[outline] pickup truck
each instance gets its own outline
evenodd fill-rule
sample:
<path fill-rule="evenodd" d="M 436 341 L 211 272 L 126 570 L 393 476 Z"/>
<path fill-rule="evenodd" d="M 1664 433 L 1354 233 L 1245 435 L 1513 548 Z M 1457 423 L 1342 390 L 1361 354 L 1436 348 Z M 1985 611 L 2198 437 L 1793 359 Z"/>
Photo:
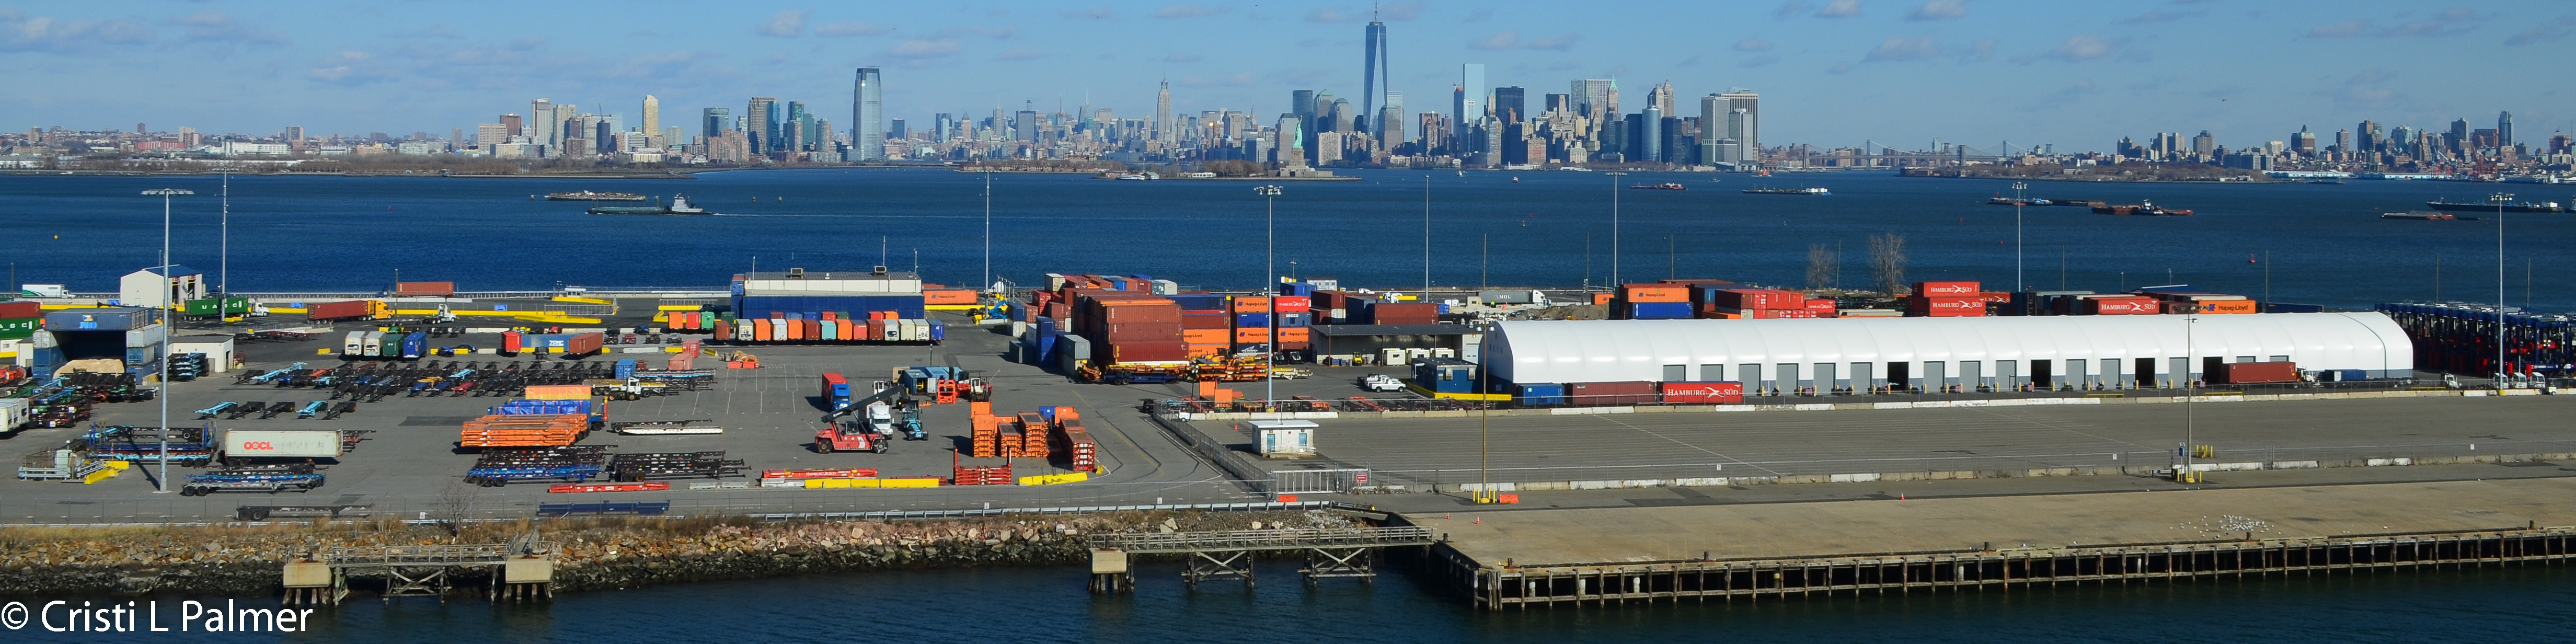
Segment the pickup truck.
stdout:
<path fill-rule="evenodd" d="M 1371 374 L 1360 378 L 1359 385 L 1362 389 L 1374 392 L 1393 392 L 1405 390 L 1402 381 L 1394 377 L 1383 374 Z"/>

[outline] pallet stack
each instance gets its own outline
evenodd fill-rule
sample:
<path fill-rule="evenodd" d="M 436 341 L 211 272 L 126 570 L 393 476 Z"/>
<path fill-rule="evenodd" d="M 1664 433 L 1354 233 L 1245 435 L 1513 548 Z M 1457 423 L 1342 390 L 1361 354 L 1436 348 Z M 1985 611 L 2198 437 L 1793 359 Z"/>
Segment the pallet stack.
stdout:
<path fill-rule="evenodd" d="M 1099 473 L 1097 461 L 1097 444 L 1077 418 L 1059 416 L 1058 423 L 1067 448 L 1071 469 L 1078 472 Z M 1060 408 L 1059 414 L 1065 412 L 1066 408 Z"/>
<path fill-rule="evenodd" d="M 1009 423 L 1016 426 L 1017 431 L 1006 437 L 1005 444 L 1010 449 L 1004 453 L 1006 457 L 1030 457 L 1043 458 L 1047 453 L 1047 443 L 1050 426 L 1049 421 L 1041 414 L 1035 412 L 1019 413 Z"/>
<path fill-rule="evenodd" d="M 470 448 L 519 447 L 552 447 L 567 446 L 578 440 L 589 429 L 589 417 L 584 414 L 558 414 L 554 415 L 487 415 L 465 423 L 460 434 L 459 446 Z"/>
<path fill-rule="evenodd" d="M 977 458 L 993 458 L 999 456 L 999 428 L 1002 419 L 992 415 L 989 402 L 970 402 L 972 429 L 970 439 L 970 455 Z"/>

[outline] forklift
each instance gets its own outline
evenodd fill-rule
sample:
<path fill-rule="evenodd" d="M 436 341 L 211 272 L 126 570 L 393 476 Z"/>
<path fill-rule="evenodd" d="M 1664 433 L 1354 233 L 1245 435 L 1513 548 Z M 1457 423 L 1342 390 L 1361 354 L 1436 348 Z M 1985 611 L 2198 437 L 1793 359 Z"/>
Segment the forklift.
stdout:
<path fill-rule="evenodd" d="M 875 393 L 839 406 L 821 419 L 826 426 L 817 432 L 814 443 L 816 452 L 826 454 L 838 451 L 862 451 L 885 453 L 899 428 L 907 440 L 927 440 L 927 434 L 919 419 L 919 404 L 903 389 L 881 380 Z M 842 419 L 865 412 L 865 421 Z"/>

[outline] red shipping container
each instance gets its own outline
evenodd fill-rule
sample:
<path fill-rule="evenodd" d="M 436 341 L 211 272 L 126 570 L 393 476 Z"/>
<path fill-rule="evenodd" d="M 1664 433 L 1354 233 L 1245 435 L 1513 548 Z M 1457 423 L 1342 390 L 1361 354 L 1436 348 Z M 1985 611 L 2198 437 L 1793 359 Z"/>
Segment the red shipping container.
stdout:
<path fill-rule="evenodd" d="M 12 301 L 8 302 L 0 302 L 0 319 L 16 320 L 42 317 L 43 314 L 40 303 L 24 301 Z"/>
<path fill-rule="evenodd" d="M 395 293 L 398 296 L 424 296 L 447 297 L 453 296 L 455 291 L 453 282 L 397 282 Z"/>
<path fill-rule="evenodd" d="M 522 350 L 522 334 L 517 331 L 504 331 L 501 350 L 506 353 L 515 353 Z M 718 331 L 720 336 L 728 334 L 720 321 Z"/>
<path fill-rule="evenodd" d="M 2300 382 L 2295 362 L 2284 362 L 2232 363 L 2224 365 L 2219 382 L 2230 384 L 2282 383 Z"/>
<path fill-rule="evenodd" d="M 573 335 L 566 338 L 565 355 L 584 355 L 601 352 L 604 342 L 604 334 L 597 332 Z"/>
<path fill-rule="evenodd" d="M 1278 313 L 1295 313 L 1312 311 L 1313 299 L 1307 296 L 1278 296 L 1273 299 L 1273 305 Z"/>
<path fill-rule="evenodd" d="M 808 319 L 803 321 L 804 331 L 802 339 L 809 341 L 819 340 L 822 339 L 821 326 L 821 321 L 814 319 Z"/>
<path fill-rule="evenodd" d="M 1179 305 L 1166 300 L 1159 303 L 1147 303 L 1139 301 L 1104 303 L 1093 309 L 1094 313 L 1090 318 L 1098 322 L 1112 324 L 1135 323 L 1179 323 L 1183 313 Z"/>
<path fill-rule="evenodd" d="M 1625 404 L 1651 404 L 1660 401 L 1660 390 L 1657 383 L 1642 381 L 1620 382 L 1566 383 L 1570 403 L 1580 405 Z"/>
<path fill-rule="evenodd" d="M 714 323 L 714 339 L 725 341 L 729 341 L 734 339 L 734 330 L 732 321 L 719 319 Z"/>
<path fill-rule="evenodd" d="M 1708 304 L 1714 307 L 1743 309 L 1804 308 L 1806 299 L 1803 294 L 1787 291 L 1767 289 L 1725 289 L 1710 292 Z"/>
<path fill-rule="evenodd" d="M 1083 334 L 1098 340 L 1110 343 L 1141 341 L 1178 341 L 1182 335 L 1183 327 L 1175 322 L 1170 323 L 1143 323 L 1109 324 L 1096 327 L 1096 332 Z"/>
<path fill-rule="evenodd" d="M 1431 324 L 1437 322 L 1438 305 L 1433 303 L 1380 303 L 1371 307 L 1374 324 Z"/>
<path fill-rule="evenodd" d="M 2000 292 L 1981 292 L 1977 295 L 1987 303 L 2002 304 L 2011 302 L 2012 298 L 2010 293 Z"/>
<path fill-rule="evenodd" d="M 1743 385 L 1739 382 L 1668 382 L 1661 385 L 1662 401 L 1669 404 L 1723 404 L 1743 402 Z"/>
<path fill-rule="evenodd" d="M 1835 300 L 1829 299 L 1810 299 L 1805 302 L 1804 310 L 1823 316 L 1833 315 L 1837 310 L 1837 304 Z"/>
<path fill-rule="evenodd" d="M 1185 311 L 1181 317 L 1181 324 L 1184 329 L 1231 329 L 1233 319 L 1230 313 L 1219 311 Z"/>
<path fill-rule="evenodd" d="M 371 315 L 371 300 L 354 300 L 338 302 L 314 303 L 308 306 L 308 320 L 328 320 L 366 318 Z"/>
<path fill-rule="evenodd" d="M 1972 281 L 1926 281 L 1913 284 L 1914 295 L 1920 297 L 1952 297 L 1975 296 L 1981 292 L 1980 283 Z"/>
<path fill-rule="evenodd" d="M 888 322 L 887 320 L 880 319 L 870 321 L 868 330 L 866 332 L 866 339 L 871 340 L 877 340 L 881 341 L 886 339 Z"/>
<path fill-rule="evenodd" d="M 1188 360 L 1188 345 L 1175 339 L 1168 341 L 1140 342 L 1109 344 L 1094 348 L 1096 359 L 1103 359 L 1111 363 L 1183 361 Z"/>
<path fill-rule="evenodd" d="M 1980 297 L 1971 295 L 1966 297 L 1907 297 L 1909 313 L 1930 317 L 1983 317 L 1986 312 L 1986 302 Z"/>
<path fill-rule="evenodd" d="M 2094 315 L 2150 315 L 2160 313 L 2161 303 L 2151 298 L 2143 297 L 2111 297 L 2080 300 L 2079 314 Z"/>

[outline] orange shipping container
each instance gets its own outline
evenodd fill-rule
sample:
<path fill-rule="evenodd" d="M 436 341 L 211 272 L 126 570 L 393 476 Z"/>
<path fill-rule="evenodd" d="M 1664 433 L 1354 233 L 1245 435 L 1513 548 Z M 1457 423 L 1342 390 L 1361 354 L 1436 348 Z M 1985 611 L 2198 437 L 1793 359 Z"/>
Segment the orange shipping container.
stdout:
<path fill-rule="evenodd" d="M 2197 302 L 2201 314 L 2252 314 L 2257 312 L 2257 303 L 2252 300 L 2211 300 Z M 2193 302 L 2167 302 L 2166 307 L 2167 313 L 2180 313 L 2188 311 Z"/>
<path fill-rule="evenodd" d="M 1592 305 L 1609 305 L 1613 298 L 1613 295 L 1609 293 L 1596 293 L 1592 295 Z"/>
<path fill-rule="evenodd" d="M 1269 297 L 1239 296 L 1232 298 L 1231 310 L 1236 313 L 1263 313 L 1270 312 L 1271 302 Z"/>
<path fill-rule="evenodd" d="M 1689 290 L 1687 286 L 1658 284 L 1628 284 L 1621 287 L 1623 299 L 1629 302 L 1689 302 Z"/>
<path fill-rule="evenodd" d="M 592 389 L 587 385 L 530 385 L 525 388 L 523 398 L 531 400 L 588 400 L 592 395 Z"/>
<path fill-rule="evenodd" d="M 1191 343 L 1185 345 L 1188 357 L 1192 359 L 1207 357 L 1221 357 L 1229 352 L 1232 345 L 1228 343 Z"/>
<path fill-rule="evenodd" d="M 1311 329 L 1304 327 L 1289 327 L 1279 329 L 1279 341 L 1283 343 L 1298 343 L 1311 341 Z"/>
<path fill-rule="evenodd" d="M 977 297 L 975 291 L 968 289 L 938 289 L 923 291 L 924 303 L 928 305 L 971 305 L 977 303 Z"/>
<path fill-rule="evenodd" d="M 1240 328 L 1234 331 L 1234 342 L 1238 344 L 1264 343 L 1269 341 L 1269 328 Z"/>
<path fill-rule="evenodd" d="M 1230 337 L 1230 329 L 1184 329 L 1181 335 L 1183 342 L 1191 344 L 1223 344 L 1228 342 Z"/>

